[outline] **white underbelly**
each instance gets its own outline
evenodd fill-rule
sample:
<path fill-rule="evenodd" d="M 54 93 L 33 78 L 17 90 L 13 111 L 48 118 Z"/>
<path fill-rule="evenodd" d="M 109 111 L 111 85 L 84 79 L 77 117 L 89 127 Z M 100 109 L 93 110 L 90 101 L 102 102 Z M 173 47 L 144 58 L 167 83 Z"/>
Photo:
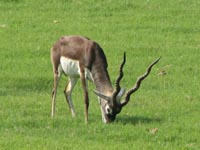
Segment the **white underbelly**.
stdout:
<path fill-rule="evenodd" d="M 69 76 L 74 77 L 80 77 L 81 72 L 80 71 L 79 61 L 70 59 L 65 57 L 61 57 L 60 60 L 61 66 L 63 70 L 64 73 Z M 86 68 L 85 69 L 85 77 L 90 80 L 93 81 L 92 75 L 90 71 Z"/>

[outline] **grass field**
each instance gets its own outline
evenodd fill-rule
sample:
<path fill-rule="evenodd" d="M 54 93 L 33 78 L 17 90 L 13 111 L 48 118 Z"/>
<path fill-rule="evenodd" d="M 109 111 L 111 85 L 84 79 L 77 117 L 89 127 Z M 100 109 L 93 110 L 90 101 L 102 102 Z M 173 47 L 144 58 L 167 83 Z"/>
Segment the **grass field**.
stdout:
<path fill-rule="evenodd" d="M 104 0 L 100 1 L 90 0 L 42 0 L 0 0 L 0 105 L 0 150 L 19 150 L 38 149 L 42 150 L 83 149 L 107 149 L 170 150 L 200 150 L 200 95 L 199 76 L 200 70 L 200 2 L 196 0 L 170 0 L 166 1 L 158 0 Z M 72 119 L 64 97 L 63 90 L 67 79 L 63 77 L 59 86 L 57 100 L 56 115 L 54 119 L 50 118 L 51 104 L 51 91 L 53 79 L 52 69 L 49 56 L 52 44 L 61 36 L 71 34 L 87 36 L 97 41 L 104 50 L 108 60 L 110 77 L 113 83 L 118 73 L 118 68 L 125 50 L 127 54 L 127 61 L 124 69 L 125 75 L 121 84 L 128 88 L 132 87 L 137 77 L 143 73 L 148 65 L 157 57 L 162 56 L 161 61 L 153 69 L 151 74 L 143 83 L 139 91 L 132 96 L 129 103 L 118 116 L 114 123 L 105 126 L 101 121 L 101 115 L 96 96 L 92 92 L 95 86 L 89 83 L 90 94 L 89 125 L 84 124 L 84 105 L 79 81 L 74 91 L 73 96 L 77 117 Z M 164 71 L 166 75 L 158 75 Z"/>

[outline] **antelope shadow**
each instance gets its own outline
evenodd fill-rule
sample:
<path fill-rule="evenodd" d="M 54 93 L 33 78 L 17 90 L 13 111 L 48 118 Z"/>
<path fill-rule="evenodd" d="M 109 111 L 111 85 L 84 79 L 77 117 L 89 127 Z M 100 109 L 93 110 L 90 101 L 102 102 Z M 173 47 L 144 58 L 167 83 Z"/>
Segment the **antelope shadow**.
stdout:
<path fill-rule="evenodd" d="M 155 122 L 160 123 L 158 122 L 162 122 L 162 119 L 157 117 L 151 117 L 153 118 L 142 116 L 119 116 L 116 121 L 116 122 L 124 124 L 130 124 L 134 125 L 141 124 L 147 124 Z"/>

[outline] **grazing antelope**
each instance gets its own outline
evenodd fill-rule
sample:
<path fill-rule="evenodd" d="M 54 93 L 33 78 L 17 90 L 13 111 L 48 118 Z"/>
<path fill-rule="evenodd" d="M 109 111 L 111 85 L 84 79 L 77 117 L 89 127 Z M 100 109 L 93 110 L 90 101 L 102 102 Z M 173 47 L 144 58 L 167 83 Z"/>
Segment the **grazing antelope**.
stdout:
<path fill-rule="evenodd" d="M 126 60 L 126 56 L 124 52 L 124 56 L 123 61 L 120 67 L 119 75 L 115 83 L 115 88 L 112 86 L 109 75 L 107 69 L 108 64 L 107 63 L 106 57 L 102 49 L 99 44 L 85 37 L 79 36 L 63 36 L 57 41 L 51 49 L 51 59 L 53 67 L 54 79 L 54 83 L 52 93 L 52 118 L 55 113 L 55 103 L 58 84 L 62 73 L 69 76 L 69 79 L 64 91 L 65 97 L 71 111 L 72 117 L 76 116 L 71 96 L 73 89 L 77 82 L 79 77 L 81 81 L 84 94 L 85 112 L 85 122 L 88 123 L 88 115 L 89 101 L 87 85 L 87 79 L 91 81 L 95 84 L 96 88 L 94 92 L 98 97 L 102 115 L 102 119 L 104 123 L 108 123 L 115 120 L 116 115 L 121 111 L 122 107 L 126 105 L 129 101 L 131 94 L 138 90 L 142 81 L 148 76 L 152 68 L 160 59 L 155 60 L 147 69 L 145 74 L 138 78 L 134 87 L 127 91 L 124 100 L 120 100 L 126 90 L 120 87 L 120 81 L 123 76 L 123 67 Z"/>

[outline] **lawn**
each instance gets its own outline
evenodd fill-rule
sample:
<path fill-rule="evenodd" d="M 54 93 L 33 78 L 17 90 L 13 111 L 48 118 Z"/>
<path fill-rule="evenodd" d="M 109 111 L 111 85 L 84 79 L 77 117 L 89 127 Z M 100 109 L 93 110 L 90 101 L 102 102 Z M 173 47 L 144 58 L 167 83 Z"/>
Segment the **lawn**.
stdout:
<path fill-rule="evenodd" d="M 200 106 L 199 82 L 200 65 L 200 2 L 196 0 L 170 0 L 166 1 L 158 0 L 104 0 L 100 1 L 90 0 L 0 0 L 0 105 L 0 150 L 16 150 L 39 149 L 43 150 L 80 149 L 109 149 L 170 150 L 200 150 Z M 117 117 L 115 123 L 104 125 L 101 120 L 101 114 L 97 99 L 93 92 L 94 85 L 89 84 L 90 94 L 89 124 L 85 126 L 84 117 L 84 108 L 83 95 L 80 82 L 76 86 L 72 96 L 78 117 L 72 119 L 63 92 L 67 79 L 63 76 L 59 85 L 55 118 L 51 119 L 51 93 L 53 82 L 53 76 L 50 58 L 50 47 L 63 35 L 77 35 L 84 35 L 98 42 L 104 50 L 109 64 L 108 69 L 113 85 L 118 73 L 118 69 L 123 57 L 123 52 L 126 51 L 127 61 L 124 70 L 124 77 L 121 84 L 128 89 L 132 87 L 138 76 L 144 73 L 148 65 L 155 59 L 160 56 L 162 57 L 160 61 L 153 69 L 150 75 L 142 84 L 139 91 L 132 95 L 130 102 Z"/>

